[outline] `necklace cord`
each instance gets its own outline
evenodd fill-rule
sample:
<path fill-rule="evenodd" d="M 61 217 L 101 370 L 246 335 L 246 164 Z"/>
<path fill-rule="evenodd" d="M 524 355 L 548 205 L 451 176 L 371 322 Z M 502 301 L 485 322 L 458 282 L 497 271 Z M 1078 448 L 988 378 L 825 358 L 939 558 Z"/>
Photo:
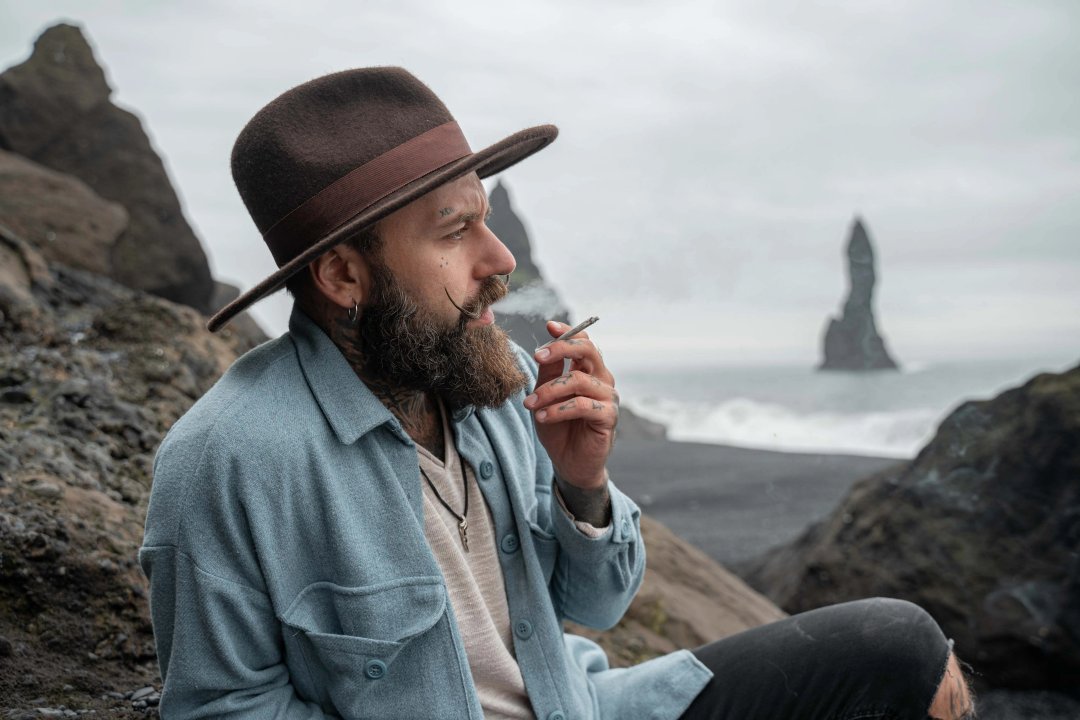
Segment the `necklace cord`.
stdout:
<path fill-rule="evenodd" d="M 419 468 L 421 474 L 431 488 L 436 497 L 446 510 L 461 522 L 465 521 L 468 513 L 469 497 L 466 473 L 464 459 L 460 460 L 464 497 L 464 509 L 461 515 L 453 510 L 439 492 L 433 482 L 420 465 Z"/>

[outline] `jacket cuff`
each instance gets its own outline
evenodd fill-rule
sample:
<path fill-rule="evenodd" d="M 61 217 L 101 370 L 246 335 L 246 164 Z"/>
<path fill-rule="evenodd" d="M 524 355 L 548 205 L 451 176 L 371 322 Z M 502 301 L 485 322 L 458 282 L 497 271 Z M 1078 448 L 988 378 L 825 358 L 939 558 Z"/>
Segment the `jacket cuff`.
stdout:
<path fill-rule="evenodd" d="M 628 497 L 619 491 L 613 483 L 609 481 L 607 486 L 611 504 L 611 519 L 609 525 L 599 530 L 600 534 L 595 536 L 579 528 L 572 515 L 566 510 L 558 493 L 557 483 L 553 483 L 551 516 L 553 520 L 554 532 L 562 548 L 577 558 L 581 556 L 592 556 L 597 562 L 623 549 L 625 545 L 637 541 L 640 537 L 639 523 L 640 511 L 637 505 Z M 580 523 L 591 528 L 587 523 Z"/>

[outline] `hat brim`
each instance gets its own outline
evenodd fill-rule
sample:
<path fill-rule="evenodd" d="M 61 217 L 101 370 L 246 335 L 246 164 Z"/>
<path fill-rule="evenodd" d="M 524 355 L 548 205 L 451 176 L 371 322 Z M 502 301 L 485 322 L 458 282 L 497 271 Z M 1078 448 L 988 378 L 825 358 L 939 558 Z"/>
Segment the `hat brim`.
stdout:
<path fill-rule="evenodd" d="M 257 302 L 281 289 L 289 278 L 325 252 L 439 186 L 472 172 L 483 178 L 496 174 L 537 152 L 555 139 L 559 130 L 553 125 L 540 125 L 522 130 L 484 149 L 447 164 L 405 185 L 380 199 L 331 231 L 309 248 L 288 262 L 271 275 L 215 313 L 207 323 L 207 329 L 216 332 L 238 314 Z"/>

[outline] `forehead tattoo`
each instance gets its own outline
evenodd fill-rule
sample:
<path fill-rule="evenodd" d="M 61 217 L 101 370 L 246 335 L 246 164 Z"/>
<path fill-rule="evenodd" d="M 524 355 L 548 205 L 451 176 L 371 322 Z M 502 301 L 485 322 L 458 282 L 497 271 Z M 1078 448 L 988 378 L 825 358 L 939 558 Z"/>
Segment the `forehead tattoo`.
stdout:
<path fill-rule="evenodd" d="M 441 209 L 440 208 L 439 213 L 440 217 L 444 217 L 451 214 L 453 212 L 453 208 L 445 207 Z"/>

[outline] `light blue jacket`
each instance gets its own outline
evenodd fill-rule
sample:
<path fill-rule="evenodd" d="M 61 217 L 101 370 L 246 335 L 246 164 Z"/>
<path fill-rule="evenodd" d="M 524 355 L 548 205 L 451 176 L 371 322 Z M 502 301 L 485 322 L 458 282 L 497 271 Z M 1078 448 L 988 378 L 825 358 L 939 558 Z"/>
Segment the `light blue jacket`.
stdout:
<path fill-rule="evenodd" d="M 416 447 L 394 417 L 363 384 L 325 333 L 296 309 L 287 334 L 248 353 L 172 428 L 158 452 L 140 562 L 150 580 L 152 616 L 164 686 L 160 709 L 164 718 L 479 718 L 483 717 L 443 577 L 423 534 L 422 498 Z M 518 662 L 536 715 L 542 720 L 678 718 L 711 675 L 687 650 L 628 669 L 609 669 L 602 649 L 587 640 L 561 632 L 563 618 L 598 628 L 612 627 L 620 619 L 643 578 L 645 556 L 635 504 L 612 486 L 612 529 L 596 540 L 579 532 L 551 495 L 552 468 L 518 395 L 496 410 L 459 410 L 451 420 L 459 453 L 474 469 L 493 517 Z"/>

